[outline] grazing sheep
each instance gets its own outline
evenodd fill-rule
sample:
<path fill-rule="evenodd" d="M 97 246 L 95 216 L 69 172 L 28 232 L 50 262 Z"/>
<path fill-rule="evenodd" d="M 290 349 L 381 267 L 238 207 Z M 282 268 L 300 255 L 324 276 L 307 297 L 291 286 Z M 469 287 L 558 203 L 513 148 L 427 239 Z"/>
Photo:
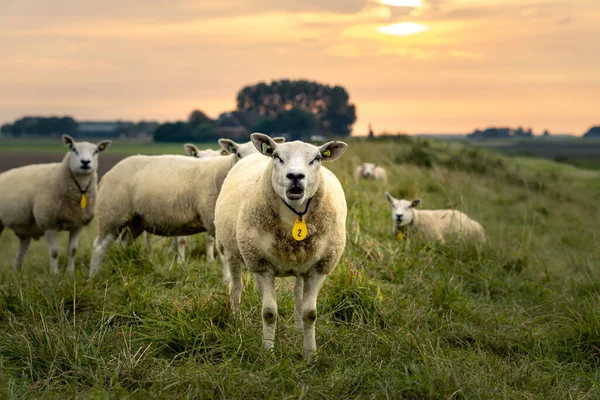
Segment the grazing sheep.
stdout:
<path fill-rule="evenodd" d="M 80 235 L 84 228 L 94 217 L 94 207 L 96 202 L 98 155 L 110 146 L 111 141 L 105 141 L 95 144 L 84 142 L 75 142 L 69 135 L 63 135 L 62 140 L 71 148 L 61 163 L 54 163 L 31 165 L 13 169 L 0 174 L 0 235 L 5 227 L 13 230 L 20 241 L 14 265 L 15 269 L 21 269 L 25 255 L 32 240 L 45 236 L 50 256 L 50 270 L 54 273 L 58 273 L 58 254 L 57 235 L 58 231 L 70 231 L 67 272 L 74 273 L 74 261 Z"/>
<path fill-rule="evenodd" d="M 368 179 L 372 179 L 380 181 L 387 182 L 387 172 L 384 168 L 373 163 L 363 163 L 355 169 L 354 178 L 357 183 L 360 178 Z"/>
<path fill-rule="evenodd" d="M 273 350 L 277 318 L 277 307 L 274 282 L 275 277 L 296 276 L 294 291 L 296 326 L 304 332 L 304 354 L 307 359 L 316 349 L 315 330 L 317 296 L 327 275 L 334 269 L 344 250 L 346 239 L 345 227 L 347 210 L 344 190 L 334 174 L 321 165 L 321 161 L 331 161 L 337 159 L 345 150 L 347 146 L 344 142 L 329 142 L 319 147 L 299 141 L 278 144 L 265 134 L 255 133 L 251 135 L 251 142 L 263 155 L 251 155 L 239 161 L 226 178 L 215 208 L 216 243 L 222 260 L 230 275 L 229 288 L 233 310 L 237 313 L 240 306 L 242 290 L 241 267 L 245 267 L 254 274 L 262 299 L 263 341 L 265 349 Z"/>
<path fill-rule="evenodd" d="M 385 195 L 387 199 L 392 205 L 392 218 L 395 226 L 394 231 L 395 235 L 401 238 L 411 230 L 415 230 L 421 232 L 430 240 L 438 240 L 444 243 L 451 237 L 455 236 L 460 239 L 475 238 L 481 241 L 485 241 L 485 233 L 483 228 L 478 222 L 471 219 L 464 213 L 460 211 L 451 209 L 443 210 L 417 210 L 416 208 L 420 203 L 420 199 L 409 201 L 402 199 L 396 199 L 386 192 Z"/>
<path fill-rule="evenodd" d="M 99 234 L 94 243 L 90 269 L 90 277 L 94 276 L 99 269 L 106 251 L 112 242 L 123 232 L 127 233 L 124 238 L 125 243 L 136 238 L 145 231 L 162 236 L 185 236 L 205 232 L 214 237 L 214 207 L 224 179 L 237 160 L 234 155 L 201 159 L 179 155 L 169 155 L 149 156 L 137 155 L 125 158 L 104 175 L 99 191 L 96 210 L 98 230 Z M 212 246 L 207 246 L 207 259 L 214 259 Z"/>

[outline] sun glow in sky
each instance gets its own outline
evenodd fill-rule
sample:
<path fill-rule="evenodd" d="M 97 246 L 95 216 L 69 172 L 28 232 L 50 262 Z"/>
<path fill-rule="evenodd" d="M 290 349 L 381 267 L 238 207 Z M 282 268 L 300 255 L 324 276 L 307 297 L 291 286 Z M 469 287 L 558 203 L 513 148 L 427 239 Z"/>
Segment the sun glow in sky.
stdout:
<path fill-rule="evenodd" d="M 53 3 L 46 0 L 0 0 L 0 125 L 25 115 L 71 115 L 78 119 L 183 120 L 192 109 L 201 109 L 212 117 L 235 108 L 236 92 L 245 85 L 276 79 L 308 79 L 346 87 L 357 108 L 358 120 L 353 131 L 364 135 L 370 122 L 376 132 L 440 133 L 467 132 L 492 125 L 533 127 L 534 132 L 569 133 L 581 134 L 600 120 L 597 107 L 600 88 L 600 41 L 589 39 L 600 37 L 600 2 L 596 0 L 365 0 L 222 0 L 215 2 L 188 0 L 169 2 L 162 0 L 62 0 Z"/>
<path fill-rule="evenodd" d="M 415 23 L 409 22 L 402 22 L 391 25 L 379 27 L 378 31 L 385 34 L 399 36 L 406 36 L 416 34 L 430 29 L 426 26 Z"/>

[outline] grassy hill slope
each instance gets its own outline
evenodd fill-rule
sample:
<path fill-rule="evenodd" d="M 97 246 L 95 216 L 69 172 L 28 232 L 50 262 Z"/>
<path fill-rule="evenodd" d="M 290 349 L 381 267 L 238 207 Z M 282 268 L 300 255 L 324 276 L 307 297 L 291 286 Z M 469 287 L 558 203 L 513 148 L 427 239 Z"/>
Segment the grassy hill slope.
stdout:
<path fill-rule="evenodd" d="M 124 250 L 114 247 L 98 277 L 90 282 L 85 279 L 95 229 L 92 225 L 82 236 L 75 279 L 49 274 L 45 242 L 33 243 L 21 274 L 10 269 L 18 243 L 13 234 L 5 231 L 0 241 L 0 397 L 102 396 L 236 398 L 519 398 L 538 399 L 599 397 L 600 311 L 600 173 L 543 160 L 507 158 L 456 143 L 402 139 L 354 140 L 343 157 L 328 165 L 341 179 L 348 201 L 348 244 L 343 259 L 323 287 L 318 304 L 317 336 L 318 356 L 312 364 L 302 360 L 302 335 L 294 330 L 292 280 L 278 280 L 279 321 L 276 352 L 266 355 L 261 348 L 260 300 L 252 277 L 246 274 L 241 323 L 230 312 L 226 287 L 221 282 L 220 267 L 204 261 L 204 235 L 195 235 L 191 261 L 177 266 L 166 239 L 158 241 L 150 255 L 139 245 Z M 458 208 L 482 223 L 488 236 L 487 245 L 461 244 L 438 245 L 414 238 L 399 241 L 393 237 L 390 207 L 383 194 L 386 189 L 397 197 L 422 198 L 422 208 Z M 388 186 L 375 182 L 353 183 L 352 172 L 361 159 L 387 166 L 390 177 Z M 61 267 L 66 266 L 66 236 L 61 239 Z"/>

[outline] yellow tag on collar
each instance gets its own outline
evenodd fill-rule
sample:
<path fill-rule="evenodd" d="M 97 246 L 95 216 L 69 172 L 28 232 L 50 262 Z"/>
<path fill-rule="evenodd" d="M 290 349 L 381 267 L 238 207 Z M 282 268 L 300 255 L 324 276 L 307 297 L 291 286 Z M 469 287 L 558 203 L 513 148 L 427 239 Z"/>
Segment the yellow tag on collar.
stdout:
<path fill-rule="evenodd" d="M 86 194 L 82 194 L 82 196 L 80 202 L 80 206 L 83 210 L 86 207 L 87 203 L 87 198 Z"/>
<path fill-rule="evenodd" d="M 398 240 L 402 240 L 403 238 L 404 237 L 402 232 L 398 232 L 396 236 L 396 237 Z"/>
<path fill-rule="evenodd" d="M 292 234 L 293 238 L 297 241 L 301 241 L 305 239 L 307 235 L 307 227 L 304 219 L 300 220 L 300 218 L 297 218 L 295 222 L 292 230 Z"/>

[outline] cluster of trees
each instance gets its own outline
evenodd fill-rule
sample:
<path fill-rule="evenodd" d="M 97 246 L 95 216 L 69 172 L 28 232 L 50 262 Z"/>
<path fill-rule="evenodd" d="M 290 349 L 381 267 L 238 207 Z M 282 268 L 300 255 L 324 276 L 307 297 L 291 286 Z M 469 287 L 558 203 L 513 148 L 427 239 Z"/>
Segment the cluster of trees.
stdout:
<path fill-rule="evenodd" d="M 338 136 L 346 136 L 351 134 L 353 124 L 356 120 L 356 106 L 349 103 L 349 96 L 345 88 L 338 86 L 331 86 L 308 80 L 276 80 L 269 84 L 262 82 L 242 88 L 237 95 L 237 109 L 241 111 L 251 111 L 269 119 L 275 124 L 287 120 L 291 122 L 298 121 L 305 125 L 310 125 L 314 122 L 307 112 L 313 113 L 317 120 L 318 132 L 322 134 L 330 134 Z M 281 113 L 288 113 L 288 115 L 278 116 Z"/>
<path fill-rule="evenodd" d="M 600 126 L 593 126 L 595 127 L 591 127 L 583 136 L 585 138 L 600 138 Z"/>
<path fill-rule="evenodd" d="M 11 124 L 5 124 L 0 127 L 0 132 L 3 134 L 11 134 L 15 136 L 21 136 L 25 134 L 33 134 L 50 135 L 63 134 L 76 135 L 78 124 L 73 118 L 68 116 L 62 117 L 48 117 L 26 116 L 15 121 Z"/>
<path fill-rule="evenodd" d="M 159 125 L 154 132 L 154 140 L 164 142 L 182 142 L 186 141 L 195 142 L 207 142 L 219 139 L 214 134 L 215 125 L 213 120 L 209 118 L 206 114 L 199 110 L 193 110 L 186 121 L 169 122 Z"/>
<path fill-rule="evenodd" d="M 508 128 L 498 128 L 494 127 L 492 128 L 488 128 L 482 131 L 478 129 L 473 132 L 467 136 L 467 138 L 474 139 L 487 139 L 510 138 L 526 138 L 533 137 L 533 132 L 531 128 L 527 129 L 520 127 L 515 130 Z M 548 136 L 550 132 L 545 131 L 543 136 Z"/>

